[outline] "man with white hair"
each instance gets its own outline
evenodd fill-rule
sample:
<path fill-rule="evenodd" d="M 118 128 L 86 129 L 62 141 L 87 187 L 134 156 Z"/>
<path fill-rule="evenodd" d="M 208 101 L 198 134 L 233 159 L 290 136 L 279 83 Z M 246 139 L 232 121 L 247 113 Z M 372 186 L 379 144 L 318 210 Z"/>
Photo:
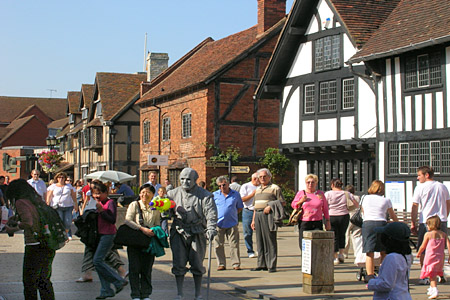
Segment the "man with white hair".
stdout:
<path fill-rule="evenodd" d="M 281 188 L 275 184 L 271 183 L 272 174 L 268 169 L 264 168 L 257 171 L 260 185 L 256 190 L 254 197 L 254 207 L 255 211 L 253 216 L 252 227 L 255 232 L 257 243 L 258 259 L 256 268 L 252 269 L 252 271 L 257 271 L 268 270 L 269 273 L 276 272 L 277 260 L 277 234 L 278 222 L 282 221 L 284 213 L 284 208 L 285 202 L 282 193 Z"/>

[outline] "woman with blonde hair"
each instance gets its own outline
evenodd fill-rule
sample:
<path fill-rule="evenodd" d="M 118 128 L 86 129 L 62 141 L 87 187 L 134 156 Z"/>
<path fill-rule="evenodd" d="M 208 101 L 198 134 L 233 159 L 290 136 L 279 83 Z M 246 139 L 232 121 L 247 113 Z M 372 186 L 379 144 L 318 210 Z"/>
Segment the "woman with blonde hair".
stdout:
<path fill-rule="evenodd" d="M 393 209 L 392 204 L 390 199 L 384 197 L 385 189 L 384 183 L 379 180 L 374 180 L 368 190 L 369 195 L 363 196 L 361 203 L 364 221 L 362 226 L 363 246 L 363 253 L 366 253 L 366 270 L 367 274 L 365 277 L 365 282 L 367 282 L 374 277 L 374 252 L 380 252 L 381 260 L 382 262 L 386 254 L 385 246 L 381 243 L 381 237 L 375 230 L 375 228 L 384 226 L 387 224 L 386 213 L 388 213 L 391 219 L 397 223 L 398 219 Z"/>
<path fill-rule="evenodd" d="M 318 179 L 317 175 L 313 174 L 308 174 L 305 179 L 306 186 L 305 190 L 298 191 L 290 206 L 295 209 L 302 207 L 303 211 L 301 221 L 299 224 L 299 246 L 302 250 L 302 242 L 303 232 L 306 230 L 323 230 L 323 217 L 326 221 L 325 226 L 326 230 L 330 230 L 331 228 L 328 205 L 323 192 L 317 189 Z"/>

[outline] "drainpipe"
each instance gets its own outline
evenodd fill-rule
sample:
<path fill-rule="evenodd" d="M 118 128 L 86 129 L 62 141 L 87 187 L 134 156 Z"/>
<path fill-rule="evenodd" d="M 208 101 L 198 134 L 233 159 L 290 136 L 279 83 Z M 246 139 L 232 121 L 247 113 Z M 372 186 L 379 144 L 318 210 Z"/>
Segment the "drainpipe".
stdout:
<path fill-rule="evenodd" d="M 156 105 L 156 99 L 153 99 L 153 102 L 151 106 L 152 106 L 158 109 L 158 155 L 161 155 L 161 130 L 162 132 L 161 125 L 161 109 L 160 107 Z M 158 167 L 159 173 L 158 171 L 159 182 L 161 182 L 161 166 L 158 166 Z"/>
<path fill-rule="evenodd" d="M 109 160 L 109 168 L 110 170 L 114 170 L 114 157 L 115 159 L 114 153 L 114 149 L 115 135 L 117 134 L 117 130 L 111 125 L 109 128 L 110 137 L 109 150 L 110 155 Z"/>

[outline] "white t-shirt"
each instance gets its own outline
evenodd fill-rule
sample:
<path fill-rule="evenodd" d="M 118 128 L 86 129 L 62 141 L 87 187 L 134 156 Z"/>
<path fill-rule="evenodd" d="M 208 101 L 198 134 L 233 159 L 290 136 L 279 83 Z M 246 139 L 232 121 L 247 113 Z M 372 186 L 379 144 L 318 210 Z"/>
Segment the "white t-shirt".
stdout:
<path fill-rule="evenodd" d="M 414 191 L 413 199 L 413 203 L 419 204 L 419 223 L 426 223 L 427 218 L 437 214 L 443 223 L 447 221 L 446 201 L 450 199 L 449 193 L 445 185 L 439 182 L 432 180 L 434 181 L 426 181 L 417 185 Z"/>
<path fill-rule="evenodd" d="M 374 194 L 372 194 L 363 196 L 362 202 L 363 214 L 363 221 L 386 221 L 386 214 L 388 209 L 393 207 L 390 199 Z"/>
<path fill-rule="evenodd" d="M 84 209 L 84 211 L 91 210 L 96 210 L 96 204 L 97 202 L 92 196 L 91 190 L 90 190 L 86 192 L 86 197 L 88 200 L 88 201 Z"/>
<path fill-rule="evenodd" d="M 253 185 L 252 181 L 247 183 L 243 184 L 240 189 L 240 194 L 241 198 L 242 198 L 249 195 L 254 191 L 256 190 L 258 186 Z M 244 208 L 246 208 L 250 210 L 254 210 L 253 201 L 254 197 L 252 197 L 252 198 L 242 203 L 244 204 Z"/>
<path fill-rule="evenodd" d="M 52 191 L 53 192 L 52 199 L 50 205 L 52 207 L 70 207 L 74 206 L 74 202 L 72 196 L 72 191 L 76 192 L 75 188 L 71 185 L 67 184 L 62 187 L 60 187 L 55 184 L 49 186 L 48 191 Z"/>

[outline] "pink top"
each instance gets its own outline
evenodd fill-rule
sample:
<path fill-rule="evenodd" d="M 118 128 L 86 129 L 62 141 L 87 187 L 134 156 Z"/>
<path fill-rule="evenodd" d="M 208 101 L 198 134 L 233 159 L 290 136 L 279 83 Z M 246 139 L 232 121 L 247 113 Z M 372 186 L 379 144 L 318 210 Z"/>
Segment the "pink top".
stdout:
<path fill-rule="evenodd" d="M 113 199 L 108 199 L 104 202 L 101 202 L 102 208 L 103 206 L 103 211 L 99 213 L 98 222 L 98 233 L 101 234 L 115 234 L 117 230 L 115 225 L 116 219 L 116 215 L 117 211 L 116 204 Z"/>
<path fill-rule="evenodd" d="M 297 206 L 297 204 L 304 195 L 306 193 L 307 199 L 305 203 L 303 203 L 302 208 L 303 208 L 302 221 L 322 221 L 323 217 L 327 220 L 329 220 L 329 213 L 328 204 L 322 191 L 319 190 L 313 193 L 307 193 L 304 191 L 299 191 L 290 205 L 295 209 Z"/>
<path fill-rule="evenodd" d="M 443 270 L 445 258 L 445 242 L 446 242 L 445 238 L 439 239 L 431 238 L 428 242 L 426 248 L 425 255 L 420 277 L 421 279 L 429 277 L 443 276 Z"/>
<path fill-rule="evenodd" d="M 353 197 L 349 192 L 343 191 L 334 191 L 332 190 L 325 193 L 325 196 L 327 200 L 329 207 L 329 214 L 332 216 L 340 216 L 349 214 L 349 212 L 347 206 L 347 198 L 346 194 L 348 195 L 349 199 L 353 199 Z"/>

